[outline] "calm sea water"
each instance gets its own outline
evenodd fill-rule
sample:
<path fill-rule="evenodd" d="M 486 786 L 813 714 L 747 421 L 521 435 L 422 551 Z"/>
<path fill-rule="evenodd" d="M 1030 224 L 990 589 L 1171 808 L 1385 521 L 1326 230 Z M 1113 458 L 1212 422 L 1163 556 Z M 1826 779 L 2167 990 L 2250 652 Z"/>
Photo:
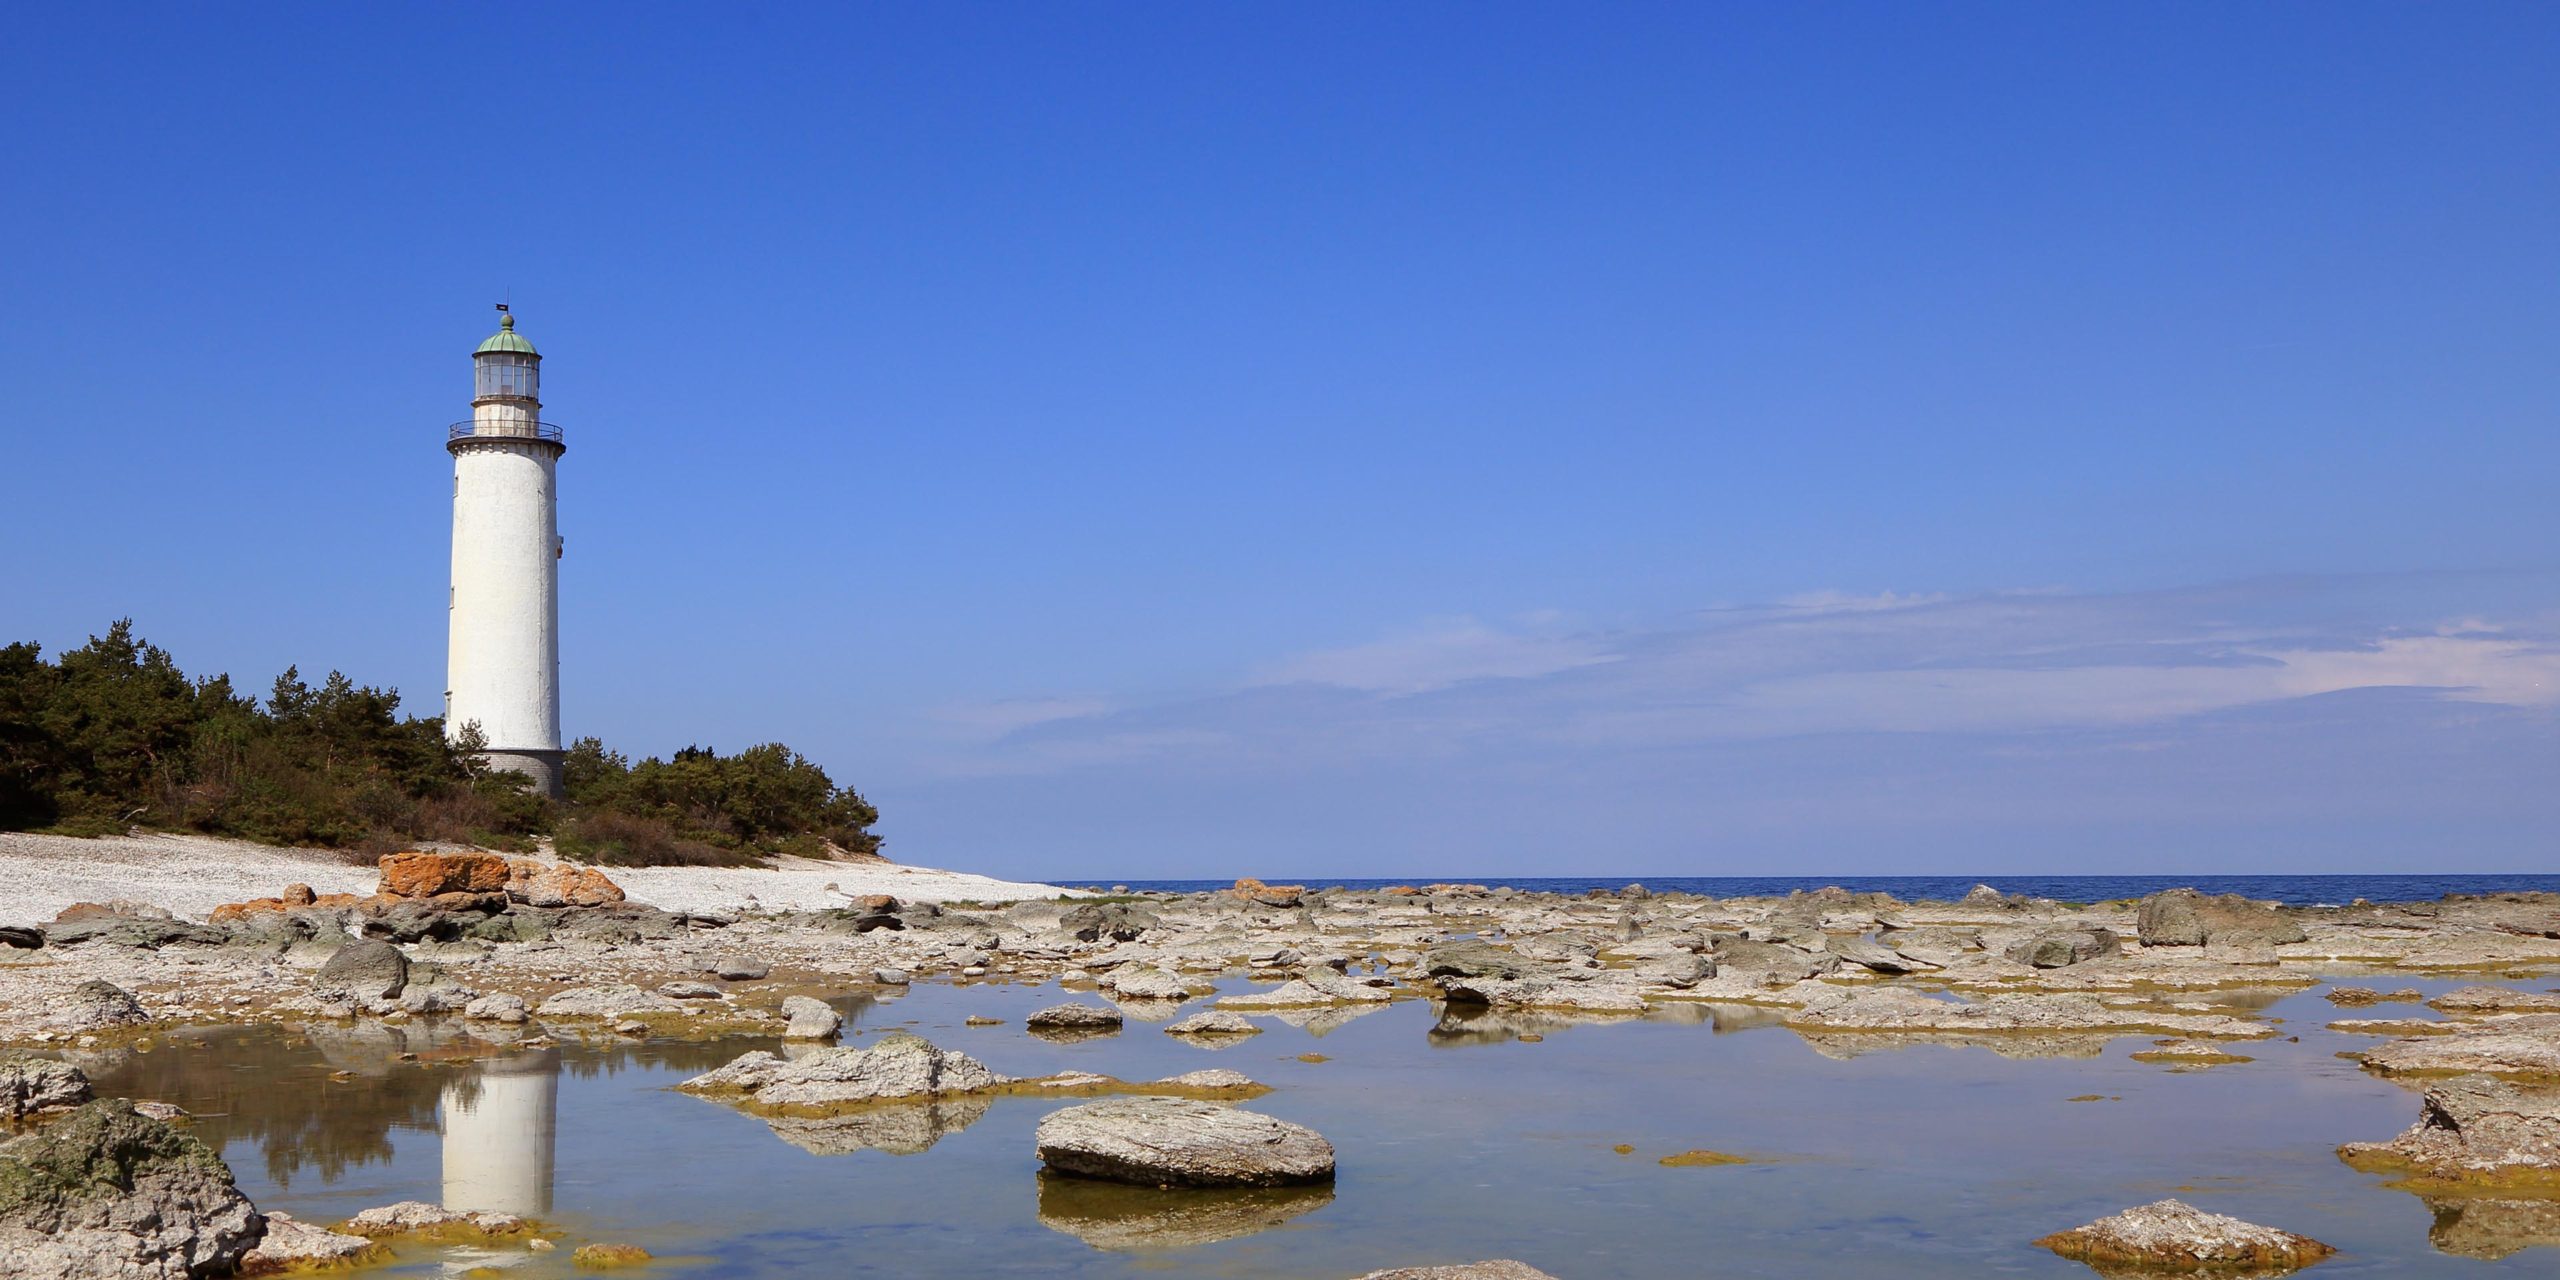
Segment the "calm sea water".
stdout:
<path fill-rule="evenodd" d="M 2186 1071 L 2131 1060 L 2147 1037 L 2018 1036 L 1969 1045 L 1875 1036 L 1800 1037 L 1768 1010 L 1681 1004 L 1622 1018 L 1451 1015 L 1422 1000 L 1321 1016 L 1214 1051 L 1134 1020 L 1121 1034 L 1063 1045 L 1029 1036 L 1023 1015 L 1067 996 L 1054 987 L 922 985 L 897 998 L 845 997 L 851 1043 L 903 1027 L 1017 1075 L 1088 1069 L 1139 1081 L 1211 1065 L 1236 1068 L 1275 1087 L 1248 1107 L 1317 1128 L 1338 1147 L 1341 1179 L 1333 1189 L 1240 1196 L 1129 1190 L 1044 1178 L 1034 1153 L 1033 1126 L 1066 1100 L 1019 1097 L 862 1113 L 839 1121 L 775 1124 L 669 1086 L 764 1042 L 593 1041 L 540 1049 L 483 1042 L 455 1022 L 389 1028 L 188 1029 L 87 1060 L 101 1092 L 185 1105 L 259 1205 L 326 1222 L 402 1198 L 536 1215 L 564 1242 L 638 1242 L 662 1259 L 648 1273 L 702 1280 L 837 1280 L 842 1277 L 1073 1277 L 1079 1280 L 1339 1280 L 1385 1267 L 1516 1256 L 1567 1280 L 1892 1276 L 1904 1280 L 2091 1276 L 2029 1243 L 2038 1236 L 2165 1196 L 2316 1236 L 2343 1249 L 2317 1276 L 2473 1280 L 2555 1274 L 2545 1202 L 2423 1200 L 2336 1160 L 2337 1142 L 2387 1137 L 2416 1119 L 2419 1095 L 2334 1056 L 2367 1043 L 2322 1029 L 2335 1012 L 2313 991 L 2216 992 L 2210 1000 L 2261 1011 L 2298 1038 L 2249 1043 L 2250 1063 Z M 570 1280 L 568 1253 L 410 1245 L 385 1275 Z M 1662 1157 L 1700 1147 L 1740 1154 L 1752 1163 L 1716 1168 L 1664 1167 Z M 2388 977 L 2433 993 L 2460 982 Z"/>
<path fill-rule="evenodd" d="M 2560 893 L 2560 874 L 2363 875 L 2101 876 L 2096 875 L 1645 877 L 1446 877 L 1378 879 L 1262 877 L 1272 882 L 1368 889 L 1433 882 L 1476 883 L 1528 891 L 1575 895 L 1639 883 L 1654 891 L 1675 891 L 1715 897 L 1776 896 L 1833 885 L 1861 892 L 1885 892 L 1905 901 L 1959 899 L 1976 884 L 2059 901 L 2086 903 L 2138 897 L 2169 888 L 2192 887 L 2212 894 L 2233 893 L 2300 906 L 2347 904 L 2359 898 L 2375 902 L 2432 900 L 2449 893 L 2474 895 L 2535 891 Z M 1190 880 L 1112 881 L 1059 881 L 1098 890 L 1121 884 L 1136 891 L 1197 892 L 1228 887 L 1233 881 Z"/>

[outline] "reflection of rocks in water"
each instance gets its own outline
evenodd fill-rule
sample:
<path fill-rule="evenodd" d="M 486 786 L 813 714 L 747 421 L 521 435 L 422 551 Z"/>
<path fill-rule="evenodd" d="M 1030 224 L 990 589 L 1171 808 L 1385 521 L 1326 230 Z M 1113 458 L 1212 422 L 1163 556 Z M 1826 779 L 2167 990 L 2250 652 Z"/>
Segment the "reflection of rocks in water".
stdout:
<path fill-rule="evenodd" d="M 442 1095 L 443 1208 L 460 1212 L 501 1213 L 535 1218 L 551 1211 L 560 1059 L 556 1050 L 538 1050 L 482 1063 L 471 1074 L 449 1081 Z"/>
<path fill-rule="evenodd" d="M 1029 1036 L 1053 1044 L 1071 1044 L 1118 1035 L 1121 1027 L 1116 1022 L 1108 1027 L 1070 1026 L 1032 1026 L 1027 1029 Z"/>
<path fill-rule="evenodd" d="M 1319 1038 L 1325 1036 L 1358 1018 L 1377 1012 L 1387 1007 L 1385 1003 L 1366 1003 L 1314 1008 L 1255 1010 L 1257 1016 L 1266 1016 Z"/>
<path fill-rule="evenodd" d="M 1783 1025 L 1791 1010 L 1786 1008 L 1755 1005 L 1723 1003 L 1707 1003 L 1686 1006 L 1712 1011 L 1712 1032 L 1722 1034 Z"/>
<path fill-rule="evenodd" d="M 957 1096 L 926 1102 L 885 1104 L 841 1115 L 821 1118 L 769 1117 L 765 1121 L 782 1140 L 817 1155 L 842 1155 L 876 1149 L 894 1155 L 920 1155 L 947 1134 L 961 1131 L 984 1116 L 992 1102 L 986 1096 Z"/>
<path fill-rule="evenodd" d="M 1248 1236 L 1279 1225 L 1332 1202 L 1334 1190 L 1328 1185 L 1232 1190 L 1162 1190 L 1045 1173 L 1039 1176 L 1038 1211 L 1042 1225 L 1077 1238 L 1097 1249 L 1125 1251 L 1185 1248 Z"/>
<path fill-rule="evenodd" d="M 1115 1006 L 1127 1021 L 1149 1023 L 1171 1022 L 1181 1011 L 1185 1002 L 1175 999 L 1146 999 L 1124 998 L 1115 1000 Z"/>
<path fill-rule="evenodd" d="M 2300 994 L 2302 989 L 2298 987 L 2251 987 L 2243 988 L 2216 989 L 2192 994 L 2186 998 L 2201 1003 L 2241 1011 L 2256 1011 L 2265 1009 L 2289 997 Z"/>
<path fill-rule="evenodd" d="M 1631 1013 L 1572 1013 L 1549 1010 L 1509 1009 L 1449 1004 L 1428 1034 L 1429 1043 L 1437 1047 L 1500 1043 L 1519 1039 L 1522 1035 L 1544 1035 L 1583 1026 L 1619 1023 L 1637 1019 L 1643 1015 Z"/>
<path fill-rule="evenodd" d="M 2526 1248 L 2560 1246 L 2560 1201 L 2538 1200 L 2422 1197 L 2435 1217 L 2428 1236 L 2437 1249 L 2447 1253 L 2490 1260 L 2501 1259 Z"/>
<path fill-rule="evenodd" d="M 1886 1032 L 1827 1033 L 1798 1029 L 1796 1034 L 1819 1055 L 1836 1060 L 1848 1060 L 1869 1054 L 1896 1051 L 1922 1046 L 1981 1048 L 2008 1059 L 2090 1059 L 2102 1057 L 2114 1036 L 2100 1034 L 1991 1033 L 1987 1034 Z"/>
<path fill-rule="evenodd" d="M 333 1182 L 352 1168 L 391 1160 L 393 1129 L 432 1131 L 445 1073 L 395 1061 L 396 1054 L 426 1043 L 426 1036 L 351 1036 L 341 1027 L 321 1026 L 297 1036 L 266 1028 L 225 1028 L 173 1033 L 158 1050 L 123 1053 L 114 1062 L 83 1063 L 99 1096 L 151 1099 L 177 1104 L 196 1116 L 188 1131 L 236 1163 L 247 1157 L 235 1144 L 257 1143 L 268 1178 L 287 1190 L 306 1168 Z"/>

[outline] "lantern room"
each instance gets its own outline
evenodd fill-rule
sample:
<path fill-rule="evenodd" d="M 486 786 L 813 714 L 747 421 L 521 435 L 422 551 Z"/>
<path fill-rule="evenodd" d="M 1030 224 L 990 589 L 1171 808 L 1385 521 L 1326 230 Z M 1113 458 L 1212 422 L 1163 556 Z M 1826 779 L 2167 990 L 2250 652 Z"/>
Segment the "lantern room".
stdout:
<path fill-rule="evenodd" d="M 530 341 L 516 334 L 512 314 L 503 316 L 501 330 L 482 343 L 474 353 L 475 375 L 475 403 L 496 400 L 539 401 L 539 355 Z"/>

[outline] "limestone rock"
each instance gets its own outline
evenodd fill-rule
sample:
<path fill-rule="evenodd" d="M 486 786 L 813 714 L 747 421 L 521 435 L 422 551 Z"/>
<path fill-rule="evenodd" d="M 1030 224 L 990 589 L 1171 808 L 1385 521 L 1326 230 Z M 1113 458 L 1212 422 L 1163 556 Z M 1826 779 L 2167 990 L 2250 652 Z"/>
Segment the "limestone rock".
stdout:
<path fill-rule="evenodd" d="M 495 854 L 472 852 L 431 852 L 409 851 L 387 854 L 378 861 L 381 877 L 378 893 L 400 898 L 423 898 L 456 893 L 479 894 L 504 893 L 512 873 L 507 858 Z"/>
<path fill-rule="evenodd" d="M 1941 966 L 1912 958 L 1889 946 L 1861 938 L 1828 937 L 1824 942 L 1825 950 L 1845 961 L 1881 974 L 1896 975 L 1935 969 Z"/>
<path fill-rule="evenodd" d="M 2425 1002 L 2427 1006 L 2444 1012 L 2465 1013 L 2560 1013 L 2560 994 L 2523 992 L 2508 988 L 2482 985 L 2460 988 Z"/>
<path fill-rule="evenodd" d="M 2062 1256 L 2082 1261 L 2103 1272 L 2122 1267 L 2208 1273 L 2219 1271 L 2263 1276 L 2279 1274 L 2318 1262 L 2336 1252 L 2331 1247 L 2306 1237 L 2199 1210 L 2172 1198 L 2136 1208 L 2033 1242 Z"/>
<path fill-rule="evenodd" d="M 81 1033 L 150 1023 L 153 1019 L 132 993 L 107 981 L 94 979 L 81 983 L 51 1003 L 44 1021 L 49 1028 L 60 1032 Z"/>
<path fill-rule="evenodd" d="M 0 1053 L 0 1120 L 18 1120 L 36 1112 L 78 1105 L 91 1100 L 91 1085 L 84 1072 L 70 1064 L 22 1053 Z"/>
<path fill-rule="evenodd" d="M 1027 1018 L 1026 1025 L 1035 1030 L 1096 1030 L 1117 1029 L 1124 1022 L 1124 1015 L 1118 1010 L 1098 1005 L 1071 1002 L 1036 1011 Z"/>
<path fill-rule="evenodd" d="M 348 1268 L 385 1258 L 389 1251 L 380 1243 L 364 1236 L 337 1233 L 299 1220 L 281 1212 L 265 1213 L 266 1232 L 258 1245 L 244 1256 L 237 1274 L 243 1278 Z"/>
<path fill-rule="evenodd" d="M 2497 1184 L 2518 1172 L 2560 1173 L 2560 1088 L 2528 1088 L 2486 1077 L 2474 1076 L 2445 1081 L 2426 1089 L 2418 1123 L 2388 1142 L 2347 1144 L 2339 1149 L 2341 1157 L 2360 1166 L 2404 1169 L 2436 1182 Z"/>
<path fill-rule="evenodd" d="M 463 1010 L 464 1017 L 468 1019 L 519 1025 L 529 1021 L 530 1011 L 526 1001 L 519 995 L 501 992 L 482 996 L 468 1003 Z"/>
<path fill-rule="evenodd" d="M 1527 959 L 1511 949 L 1480 941 L 1467 940 L 1442 944 L 1425 951 L 1420 967 L 1422 976 L 1428 978 L 1455 977 L 1517 980 L 1545 975 L 1551 967 Z"/>
<path fill-rule="evenodd" d="M 1271 1186 L 1332 1180 L 1335 1169 L 1334 1148 L 1314 1131 L 1254 1112 L 1200 1101 L 1163 1098 L 1109 1099 L 1064 1109 L 1043 1118 L 1034 1135 L 1038 1157 L 1051 1169 L 1068 1174 L 1143 1185 L 1202 1187 Z"/>
<path fill-rule="evenodd" d="M 28 950 L 41 949 L 45 944 L 45 934 L 39 929 L 15 926 L 0 926 L 0 946 Z"/>
<path fill-rule="evenodd" d="M 391 943 L 375 939 L 356 939 L 342 944 L 316 974 L 313 986 L 318 991 L 346 996 L 361 1001 L 397 998 L 407 984 L 411 965 L 405 953 Z"/>
<path fill-rule="evenodd" d="M 2039 969 L 2055 969 L 2119 954 L 2119 939 L 2111 930 L 2099 929 L 2055 929 L 2040 931 L 2010 946 L 2005 954 L 2010 961 Z"/>
<path fill-rule="evenodd" d="M 810 997 L 794 995 L 786 998 L 781 1007 L 787 1022 L 784 1034 L 787 1039 L 804 1040 L 822 1040 L 834 1038 L 841 1026 L 841 1016 L 832 1006 Z"/>
<path fill-rule="evenodd" d="M 1118 998 L 1137 1000 L 1186 1000 L 1190 994 L 1181 979 L 1173 973 L 1155 967 L 1137 967 L 1116 972 L 1110 976 L 1109 985 Z"/>
<path fill-rule="evenodd" d="M 2202 946 L 2214 943 L 2260 943 L 2279 945 L 2304 941 L 2307 936 L 2303 928 L 2280 909 L 2257 903 L 2236 894 L 2211 896 L 2190 888 L 2164 890 L 2142 899 L 2138 911 L 2138 936 L 2143 946 Z"/>
<path fill-rule="evenodd" d="M 364 1210 L 342 1225 L 346 1232 L 372 1239 L 417 1234 L 469 1238 L 482 1238 L 517 1234 L 531 1228 L 526 1220 L 513 1214 L 460 1212 L 424 1202 L 408 1201 Z"/>
<path fill-rule="evenodd" d="M 543 1001 L 536 1011 L 541 1017 L 619 1019 L 640 1015 L 683 1013 L 685 1008 L 675 1000 L 628 984 L 611 984 L 603 986 L 571 988 L 556 993 Z"/>
<path fill-rule="evenodd" d="M 1198 1013 L 1164 1028 L 1167 1034 L 1185 1036 L 1222 1037 L 1239 1037 L 1259 1034 L 1262 1029 L 1243 1015 L 1224 1011 L 1212 1010 Z"/>
<path fill-rule="evenodd" d="M 751 1052 L 714 1071 L 684 1082 L 678 1088 L 702 1094 L 743 1093 L 760 1106 L 779 1108 L 826 1108 L 905 1098 L 921 1098 L 984 1092 L 1008 1082 L 969 1056 L 940 1049 L 919 1037 L 897 1032 L 864 1047 L 830 1047 L 787 1061 L 763 1051 Z"/>
<path fill-rule="evenodd" d="M 173 1280 L 229 1274 L 262 1234 L 263 1222 L 215 1151 L 188 1134 L 136 1113 L 128 1101 L 95 1101 L 46 1128 L 0 1146 L 0 1274 L 15 1280 Z"/>
<path fill-rule="evenodd" d="M 2435 1034 L 2394 1041 L 2365 1052 L 2361 1059 L 2365 1068 L 2389 1075 L 2411 1075 L 2480 1073 L 2514 1077 L 2560 1079 L 2560 1015 L 2520 1015 L 2461 1025 L 2444 1034 Z"/>
<path fill-rule="evenodd" d="M 1060 919 L 1060 929 L 1081 941 L 1135 942 L 1162 923 L 1155 915 L 1127 904 L 1115 903 L 1096 904 L 1088 903 L 1069 909 Z"/>

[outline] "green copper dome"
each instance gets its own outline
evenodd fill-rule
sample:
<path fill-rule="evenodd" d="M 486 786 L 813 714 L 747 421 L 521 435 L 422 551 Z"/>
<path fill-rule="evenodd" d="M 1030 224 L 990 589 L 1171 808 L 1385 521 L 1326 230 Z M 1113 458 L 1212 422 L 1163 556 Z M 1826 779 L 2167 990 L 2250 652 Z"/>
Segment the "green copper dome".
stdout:
<path fill-rule="evenodd" d="M 483 342 L 474 352 L 474 356 L 493 353 L 509 353 L 538 356 L 538 352 L 530 341 L 515 333 L 513 314 L 507 314 L 502 319 L 501 330 Z"/>

